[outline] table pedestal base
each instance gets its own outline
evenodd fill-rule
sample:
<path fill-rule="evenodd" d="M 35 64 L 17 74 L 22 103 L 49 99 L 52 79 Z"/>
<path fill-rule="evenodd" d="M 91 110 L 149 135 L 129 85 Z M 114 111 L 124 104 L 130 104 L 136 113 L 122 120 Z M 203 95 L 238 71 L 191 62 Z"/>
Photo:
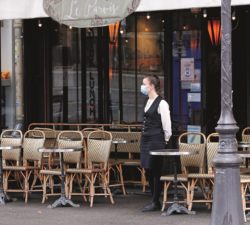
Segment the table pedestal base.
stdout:
<path fill-rule="evenodd" d="M 247 222 L 248 221 L 250 221 L 250 213 L 249 211 L 246 215 Z"/>
<path fill-rule="evenodd" d="M 8 196 L 8 195 L 3 192 L 0 192 L 0 205 L 3 205 L 8 202 L 12 202 L 14 200 L 12 199 Z"/>
<path fill-rule="evenodd" d="M 80 207 L 80 205 L 78 204 L 73 203 L 72 201 L 64 196 L 61 196 L 60 198 L 56 200 L 53 204 L 48 206 L 48 208 L 54 208 L 60 206 L 64 206 L 68 205 L 74 207 Z"/>
<path fill-rule="evenodd" d="M 195 214 L 195 211 L 189 211 L 188 209 L 181 205 L 177 203 L 173 203 L 168 209 L 161 214 L 163 216 L 168 216 L 176 212 L 177 213 L 191 214 L 191 215 Z"/>

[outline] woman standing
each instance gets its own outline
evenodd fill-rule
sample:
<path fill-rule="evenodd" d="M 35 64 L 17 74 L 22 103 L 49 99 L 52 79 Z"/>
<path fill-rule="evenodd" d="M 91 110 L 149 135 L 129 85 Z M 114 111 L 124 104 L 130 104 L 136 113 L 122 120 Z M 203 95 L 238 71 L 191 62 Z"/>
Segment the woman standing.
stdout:
<path fill-rule="evenodd" d="M 159 200 L 162 188 L 162 185 L 160 180 L 162 165 L 162 158 L 149 155 L 151 150 L 164 149 L 168 141 L 172 134 L 171 128 L 171 124 L 169 106 L 167 102 L 159 95 L 160 89 L 160 81 L 157 75 L 151 75 L 145 77 L 141 86 L 141 90 L 142 94 L 148 96 L 145 102 L 141 143 L 140 149 L 141 153 L 141 166 L 146 170 L 146 176 L 148 180 L 152 195 L 152 202 L 144 207 L 141 212 L 146 212 L 153 211 L 161 209 L 161 205 Z"/>

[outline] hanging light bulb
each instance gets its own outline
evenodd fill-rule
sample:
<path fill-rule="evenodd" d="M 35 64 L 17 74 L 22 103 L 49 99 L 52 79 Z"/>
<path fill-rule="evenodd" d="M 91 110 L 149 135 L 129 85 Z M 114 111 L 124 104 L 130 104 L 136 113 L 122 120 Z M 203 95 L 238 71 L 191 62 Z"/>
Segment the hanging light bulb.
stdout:
<path fill-rule="evenodd" d="M 69 29 L 72 29 L 72 26 L 69 26 Z"/>
<path fill-rule="evenodd" d="M 149 13 L 147 13 L 146 18 L 149 20 L 151 18 Z"/>
<path fill-rule="evenodd" d="M 207 10 L 205 8 L 203 11 L 203 18 L 207 18 Z"/>
<path fill-rule="evenodd" d="M 236 16 L 235 9 L 232 13 L 232 19 L 233 21 L 236 20 Z"/>
<path fill-rule="evenodd" d="M 40 27 L 42 27 L 42 24 L 39 18 L 38 23 L 38 27 L 42 28 Z"/>

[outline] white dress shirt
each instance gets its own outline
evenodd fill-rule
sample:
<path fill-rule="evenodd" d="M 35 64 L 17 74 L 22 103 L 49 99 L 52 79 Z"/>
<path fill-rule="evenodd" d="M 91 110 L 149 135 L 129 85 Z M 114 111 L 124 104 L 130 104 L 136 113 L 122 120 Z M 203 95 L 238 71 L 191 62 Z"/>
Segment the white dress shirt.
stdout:
<path fill-rule="evenodd" d="M 168 103 L 164 100 L 161 100 L 158 107 L 158 112 L 161 116 L 162 127 L 164 132 L 165 140 L 167 142 L 168 142 L 170 137 L 171 137 L 172 133 L 171 124 L 170 112 Z M 156 99 L 148 99 L 148 100 L 144 109 L 144 112 L 146 112 L 150 107 L 154 101 Z"/>

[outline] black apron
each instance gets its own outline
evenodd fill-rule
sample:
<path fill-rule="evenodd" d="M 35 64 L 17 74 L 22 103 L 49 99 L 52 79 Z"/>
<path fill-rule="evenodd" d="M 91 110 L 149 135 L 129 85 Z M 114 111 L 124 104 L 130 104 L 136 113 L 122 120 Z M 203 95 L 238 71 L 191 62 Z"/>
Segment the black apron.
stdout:
<path fill-rule="evenodd" d="M 164 149 L 166 144 L 165 141 L 164 131 L 163 130 L 161 120 L 161 116 L 158 112 L 158 109 L 160 102 L 162 99 L 159 95 L 154 101 L 150 107 L 145 113 L 144 111 L 144 119 L 143 124 L 141 141 L 140 150 L 141 167 L 147 169 L 157 169 L 155 168 L 161 169 L 162 165 L 162 157 L 151 156 L 149 152 L 152 150 Z M 145 108 L 146 103 L 147 101 L 146 100 L 144 107 Z"/>

